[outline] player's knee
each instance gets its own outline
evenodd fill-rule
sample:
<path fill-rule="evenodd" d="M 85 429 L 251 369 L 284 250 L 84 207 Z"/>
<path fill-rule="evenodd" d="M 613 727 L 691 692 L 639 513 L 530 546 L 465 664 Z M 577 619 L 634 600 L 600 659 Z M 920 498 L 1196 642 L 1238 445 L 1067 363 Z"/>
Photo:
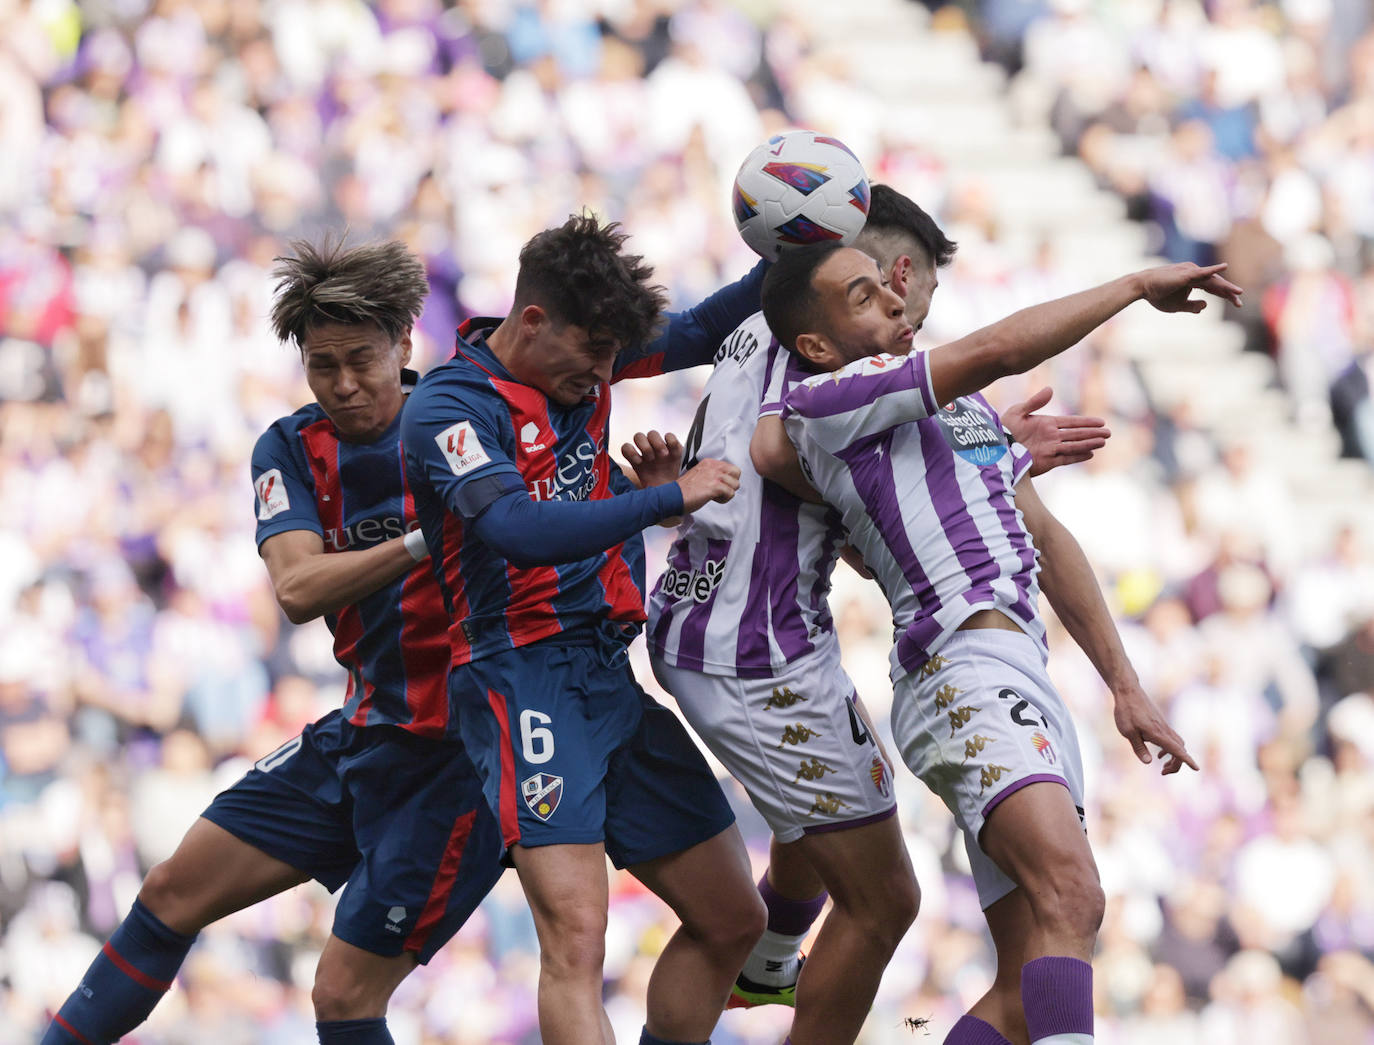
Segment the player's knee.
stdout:
<path fill-rule="evenodd" d="M 684 921 L 684 928 L 705 941 L 713 952 L 731 960 L 738 955 L 742 963 L 767 928 L 768 911 L 752 881 L 748 886 L 713 895 L 711 904 L 696 916 Z"/>
<path fill-rule="evenodd" d="M 836 911 L 857 924 L 867 938 L 895 949 L 914 921 L 919 910 L 921 895 L 917 881 L 908 867 L 866 876 L 858 889 L 851 891 L 839 889 L 832 891 Z"/>
<path fill-rule="evenodd" d="M 312 992 L 312 1001 L 317 1021 L 331 1021 L 375 1018 L 385 1015 L 389 991 L 382 986 L 359 977 L 343 966 L 322 964 L 318 970 Z"/>
<path fill-rule="evenodd" d="M 606 919 L 592 910 L 578 915 L 569 913 L 560 919 L 545 939 L 541 939 L 541 966 L 546 972 L 559 977 L 600 976 L 605 954 Z"/>
<path fill-rule="evenodd" d="M 1089 859 L 1061 861 L 1038 881 L 1029 885 L 1027 892 L 1035 918 L 1042 926 L 1088 938 L 1094 937 L 1101 925 L 1105 911 L 1105 897 L 1096 870 Z"/>
<path fill-rule="evenodd" d="M 165 860 L 153 866 L 145 877 L 137 898 L 152 914 L 174 931 L 190 935 L 204 927 L 205 919 L 193 885 L 177 872 L 173 860 Z"/>

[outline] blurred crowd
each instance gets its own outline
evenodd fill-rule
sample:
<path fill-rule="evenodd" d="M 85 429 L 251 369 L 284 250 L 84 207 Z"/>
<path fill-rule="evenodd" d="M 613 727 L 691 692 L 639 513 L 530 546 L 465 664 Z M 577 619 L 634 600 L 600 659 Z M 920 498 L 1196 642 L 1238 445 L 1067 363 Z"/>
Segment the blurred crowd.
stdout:
<path fill-rule="evenodd" d="M 0 0 L 0 803 L 0 1043 L 30 1041 L 126 911 L 149 865 L 167 856 L 211 795 L 341 697 L 324 625 L 289 626 L 278 610 L 255 550 L 247 453 L 266 425 L 309 399 L 296 356 L 267 330 L 271 261 L 292 238 L 347 226 L 354 238 L 399 235 L 426 260 L 433 289 L 417 343 L 421 369 L 442 358 L 463 315 L 504 313 L 521 242 L 584 204 L 623 222 L 682 308 L 752 264 L 730 221 L 727 190 L 739 159 L 771 131 L 815 116 L 798 102 L 836 85 L 801 12 L 771 0 Z M 1110 328 L 1059 362 L 995 392 L 1004 405 L 1049 382 L 1059 409 L 1103 415 L 1116 434 L 1095 461 L 1041 479 L 1045 499 L 1079 537 L 1101 577 L 1143 679 L 1203 763 L 1203 773 L 1161 780 L 1113 730 L 1109 695 L 1064 634 L 1055 634 L 1050 670 L 1077 717 L 1087 763 L 1090 834 L 1110 900 L 1097 963 L 1099 1041 L 1271 1045 L 1374 1037 L 1374 553 L 1368 531 L 1314 522 L 1251 446 L 1229 443 L 1184 403 L 1162 408 Z M 983 0 L 936 14 L 934 31 L 977 33 L 986 53 L 1041 91 L 1052 127 L 1176 259 L 1226 259 L 1247 291 L 1246 347 L 1275 355 L 1297 426 L 1338 425 L 1347 454 L 1374 459 L 1368 371 L 1374 340 L 1374 43 L 1367 4 L 1345 0 L 1053 0 Z M 332 916 L 328 894 L 307 885 L 207 929 L 140 1043 L 312 1041 L 309 983 Z M 989 982 L 993 959 L 949 815 L 900 770 L 902 817 L 924 892 L 923 911 L 889 971 L 863 1042 L 939 1037 Z M 398 1043 L 535 1042 L 536 941 L 516 881 L 508 875 L 463 934 L 397 992 L 389 1022 Z M 1049 253 L 1035 265 L 997 265 L 997 229 L 964 210 L 938 162 L 877 140 L 868 170 L 930 204 L 965 253 L 944 274 L 923 339 L 937 344 L 1033 301 L 1074 289 Z M 620 1040 L 636 1040 L 648 971 L 672 924 L 661 904 L 620 875 L 614 878 L 606 1003 Z M 876 588 L 841 572 L 834 599 L 849 669 L 883 719 L 890 620 Z M 702 374 L 620 385 L 615 430 L 687 429 Z M 723 1017 L 716 1045 L 778 1041 L 787 1013 L 767 1008 Z M 740 801 L 741 823 L 760 865 L 767 850 L 762 822 Z M 651 571 L 667 540 L 650 538 Z"/>

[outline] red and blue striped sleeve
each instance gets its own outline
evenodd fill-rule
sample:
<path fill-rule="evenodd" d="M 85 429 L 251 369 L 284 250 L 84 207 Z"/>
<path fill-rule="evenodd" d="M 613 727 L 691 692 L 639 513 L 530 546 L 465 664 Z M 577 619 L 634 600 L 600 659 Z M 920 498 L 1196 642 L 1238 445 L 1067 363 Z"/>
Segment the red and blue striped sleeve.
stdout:
<path fill-rule="evenodd" d="M 251 474 L 254 487 L 257 524 L 256 541 L 259 546 L 270 537 L 293 530 L 309 530 L 323 537 L 324 531 L 318 512 L 313 484 L 308 467 L 296 441 L 294 416 L 275 423 L 258 438 L 251 459 Z"/>

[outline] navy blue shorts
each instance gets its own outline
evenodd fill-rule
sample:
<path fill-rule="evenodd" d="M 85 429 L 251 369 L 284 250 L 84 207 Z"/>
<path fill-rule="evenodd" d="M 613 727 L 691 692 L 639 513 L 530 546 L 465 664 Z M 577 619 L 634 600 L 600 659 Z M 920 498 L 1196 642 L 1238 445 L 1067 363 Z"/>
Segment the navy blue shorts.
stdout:
<path fill-rule="evenodd" d="M 302 734 L 258 761 L 244 777 L 216 797 L 202 815 L 250 845 L 312 876 L 332 892 L 347 884 L 336 908 L 333 933 L 344 941 L 383 957 L 412 951 L 423 964 L 454 935 L 501 876 L 503 847 L 496 819 L 485 799 L 479 778 L 459 742 L 417 736 L 394 726 L 355 727 L 336 710 L 305 729 Z"/>
<path fill-rule="evenodd" d="M 734 823 L 734 814 L 703 757 L 678 718 L 647 695 L 633 679 L 623 647 L 595 644 L 563 646 L 555 639 L 479 659 L 450 672 L 450 689 L 466 748 L 484 781 L 488 800 L 498 811 L 505 846 L 603 842 L 615 866 L 625 867 L 682 851 L 713 837 Z"/>

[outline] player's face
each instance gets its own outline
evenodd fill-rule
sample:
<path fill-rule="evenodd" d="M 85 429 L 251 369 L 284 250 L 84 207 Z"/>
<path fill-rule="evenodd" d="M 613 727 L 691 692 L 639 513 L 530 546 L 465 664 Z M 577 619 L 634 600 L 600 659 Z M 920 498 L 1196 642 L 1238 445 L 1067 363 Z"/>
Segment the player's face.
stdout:
<path fill-rule="evenodd" d="M 615 338 L 591 335 L 585 328 L 570 324 L 559 326 L 538 306 L 528 306 L 526 314 L 532 309 L 540 313 L 537 321 L 526 327 L 528 337 L 515 376 L 539 389 L 552 400 L 564 406 L 575 406 L 604 382 L 609 382 L 620 346 Z"/>
<path fill-rule="evenodd" d="M 323 323 L 312 327 L 306 335 L 303 353 L 308 386 L 344 440 L 352 442 L 370 442 L 381 436 L 394 420 L 404 401 L 401 372 L 411 355 L 411 340 L 408 332 L 395 342 L 374 324 Z"/>
<path fill-rule="evenodd" d="M 818 352 L 812 360 L 824 369 L 834 370 L 863 357 L 881 353 L 904 355 L 910 352 L 913 330 L 905 315 L 906 303 L 888 284 L 875 260 L 858 250 L 848 248 L 834 252 L 815 272 L 813 283 L 824 318 L 825 333 L 818 336 Z"/>

